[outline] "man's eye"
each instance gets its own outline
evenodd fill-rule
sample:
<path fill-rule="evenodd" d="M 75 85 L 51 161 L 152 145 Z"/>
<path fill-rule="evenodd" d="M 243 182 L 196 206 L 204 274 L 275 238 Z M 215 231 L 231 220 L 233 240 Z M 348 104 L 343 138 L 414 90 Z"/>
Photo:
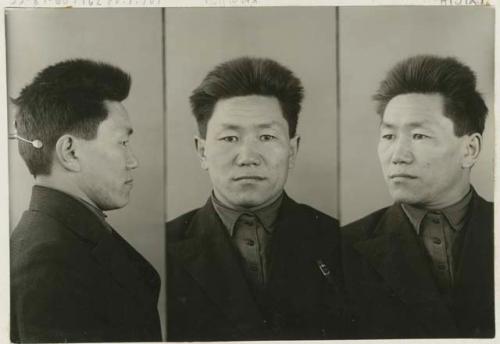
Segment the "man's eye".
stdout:
<path fill-rule="evenodd" d="M 384 134 L 380 137 L 385 140 L 390 140 L 394 139 L 394 135 L 392 134 Z"/>
<path fill-rule="evenodd" d="M 238 141 L 238 137 L 234 136 L 225 136 L 227 137 L 223 137 L 219 140 L 226 142 L 231 143 L 237 142 Z"/>
<path fill-rule="evenodd" d="M 429 136 L 422 134 L 417 133 L 413 134 L 413 139 L 420 140 L 427 138 L 429 138 Z"/>
<path fill-rule="evenodd" d="M 260 140 L 265 142 L 266 141 L 270 141 L 275 139 L 276 137 L 272 135 L 265 134 L 260 136 Z"/>

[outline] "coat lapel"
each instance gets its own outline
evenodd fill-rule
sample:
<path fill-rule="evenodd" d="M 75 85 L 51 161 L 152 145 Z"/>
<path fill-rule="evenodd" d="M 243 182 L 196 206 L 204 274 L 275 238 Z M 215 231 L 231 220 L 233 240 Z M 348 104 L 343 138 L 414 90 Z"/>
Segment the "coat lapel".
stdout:
<path fill-rule="evenodd" d="M 187 239 L 173 244 L 168 245 L 170 254 L 181 262 L 184 267 L 204 291 L 226 316 L 243 334 L 263 328 L 263 319 L 241 270 L 239 259 L 230 241 L 228 234 L 216 213 L 210 200 L 194 216 L 187 230 Z"/>
<path fill-rule="evenodd" d="M 144 303 L 144 300 L 149 300 L 150 304 L 145 306 L 149 309 L 151 304 L 156 305 L 158 297 L 160 285 L 160 280 L 158 274 L 151 265 L 120 236 L 114 231 L 102 235 L 91 253 L 96 259 L 111 276 L 114 280 L 130 293 L 131 296 L 136 297 Z"/>
<path fill-rule="evenodd" d="M 358 242 L 354 247 L 358 252 L 364 256 L 392 290 L 394 294 L 410 308 L 420 323 L 432 333 L 438 327 L 441 333 L 454 333 L 456 329 L 452 316 L 441 298 L 434 281 L 428 260 L 409 221 L 398 203 L 387 210 L 375 229 L 373 237 L 367 240 Z"/>
<path fill-rule="evenodd" d="M 323 338 L 328 335 L 329 330 L 343 325 L 332 324 L 336 321 L 329 312 L 339 311 L 330 307 L 340 306 L 332 292 L 336 290 L 332 283 L 339 284 L 336 268 L 339 262 L 334 259 L 338 243 L 336 239 L 338 225 L 333 218 L 329 222 L 326 215 L 319 217 L 318 213 L 296 203 L 285 195 L 276 224 L 271 249 L 271 264 L 270 277 L 267 288 L 267 315 L 271 321 L 273 329 L 280 339 Z M 321 271 L 319 267 L 320 262 L 326 266 L 330 273 L 328 279 Z"/>
<path fill-rule="evenodd" d="M 311 219 L 304 216 L 295 202 L 285 194 L 276 225 L 271 254 L 271 264 L 270 278 L 268 289 L 275 299 L 286 298 L 290 299 L 282 304 L 292 304 L 299 301 L 308 299 L 308 295 L 303 294 L 308 290 L 315 290 L 315 280 L 322 279 L 321 271 L 317 265 L 317 260 L 325 260 L 320 249 L 321 242 L 318 242 L 318 236 L 315 228 L 311 228 Z"/>
<path fill-rule="evenodd" d="M 470 215 L 468 222 L 463 230 L 464 235 L 463 244 L 457 271 L 457 277 L 455 283 L 455 311 L 462 327 L 469 330 L 468 336 L 494 336 L 494 263 L 493 246 L 494 242 L 493 233 L 493 207 L 475 193 L 471 203 Z"/>

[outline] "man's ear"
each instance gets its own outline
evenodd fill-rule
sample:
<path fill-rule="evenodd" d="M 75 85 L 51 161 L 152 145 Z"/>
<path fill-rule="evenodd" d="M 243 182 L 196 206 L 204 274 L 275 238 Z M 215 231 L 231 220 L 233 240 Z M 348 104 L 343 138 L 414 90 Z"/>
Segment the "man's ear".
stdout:
<path fill-rule="evenodd" d="M 462 164 L 462 168 L 472 168 L 478 159 L 482 146 L 482 135 L 478 133 L 475 133 L 470 135 L 466 135 L 464 145 L 464 154 Z"/>
<path fill-rule="evenodd" d="M 290 148 L 288 160 L 289 169 L 292 169 L 295 165 L 296 158 L 298 153 L 300 142 L 300 137 L 299 135 L 295 135 L 294 137 L 290 139 Z"/>
<path fill-rule="evenodd" d="M 77 152 L 75 151 L 77 150 L 75 138 L 71 135 L 65 134 L 58 139 L 55 146 L 55 157 L 62 167 L 63 166 L 66 170 L 76 172 L 80 171 L 81 167 Z"/>
<path fill-rule="evenodd" d="M 208 166 L 206 160 L 206 141 L 200 137 L 199 136 L 195 136 L 194 138 L 195 148 L 197 152 L 198 156 L 200 160 L 201 168 L 204 170 L 208 170 Z"/>

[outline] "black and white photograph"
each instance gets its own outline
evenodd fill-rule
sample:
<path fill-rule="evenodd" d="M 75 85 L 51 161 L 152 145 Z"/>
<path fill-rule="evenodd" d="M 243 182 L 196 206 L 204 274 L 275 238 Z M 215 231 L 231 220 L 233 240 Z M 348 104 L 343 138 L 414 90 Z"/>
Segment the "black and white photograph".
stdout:
<path fill-rule="evenodd" d="M 342 226 L 342 254 L 345 288 L 355 306 L 358 326 L 355 338 L 493 338 L 495 334 L 494 300 L 493 209 L 494 92 L 494 9 L 486 7 L 381 7 L 340 8 L 340 149 L 340 218 Z"/>
<path fill-rule="evenodd" d="M 345 329 L 340 324 L 338 299 L 342 301 L 340 278 L 340 247 L 338 226 L 337 129 L 335 28 L 335 8 L 281 8 L 207 9 L 166 9 L 167 80 L 167 181 L 166 185 L 167 203 L 167 341 L 285 340 L 343 338 Z"/>
<path fill-rule="evenodd" d="M 161 9 L 14 9 L 6 11 L 6 30 L 8 95 L 11 99 L 9 118 L 9 133 L 14 139 L 9 142 L 10 191 L 11 337 L 12 342 L 82 342 L 161 341 L 165 315 L 164 287 L 165 271 L 163 126 Z"/>
<path fill-rule="evenodd" d="M 494 172 L 495 168 L 495 7 L 486 4 L 471 6 L 353 6 L 281 4 L 266 6 L 205 1 L 192 7 L 108 8 L 5 8 L 6 117 L 8 164 L 9 291 L 8 336 L 11 342 L 159 342 L 353 340 L 495 338 Z"/>

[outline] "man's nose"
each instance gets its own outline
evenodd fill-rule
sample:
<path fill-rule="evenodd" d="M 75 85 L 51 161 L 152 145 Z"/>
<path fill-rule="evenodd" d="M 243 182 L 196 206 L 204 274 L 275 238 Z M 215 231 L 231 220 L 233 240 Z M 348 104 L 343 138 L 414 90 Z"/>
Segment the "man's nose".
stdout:
<path fill-rule="evenodd" d="M 133 152 L 129 150 L 126 165 L 128 167 L 126 168 L 131 170 L 137 168 L 139 165 L 139 163 L 136 157 Z"/>
<path fill-rule="evenodd" d="M 394 143 L 392 157 L 391 162 L 394 164 L 410 164 L 413 160 L 413 156 L 411 144 L 408 139 L 402 138 L 398 138 Z"/>
<path fill-rule="evenodd" d="M 258 152 L 257 145 L 257 141 L 249 139 L 242 142 L 239 148 L 236 160 L 237 165 L 241 166 L 260 165 L 261 161 L 260 153 Z"/>

